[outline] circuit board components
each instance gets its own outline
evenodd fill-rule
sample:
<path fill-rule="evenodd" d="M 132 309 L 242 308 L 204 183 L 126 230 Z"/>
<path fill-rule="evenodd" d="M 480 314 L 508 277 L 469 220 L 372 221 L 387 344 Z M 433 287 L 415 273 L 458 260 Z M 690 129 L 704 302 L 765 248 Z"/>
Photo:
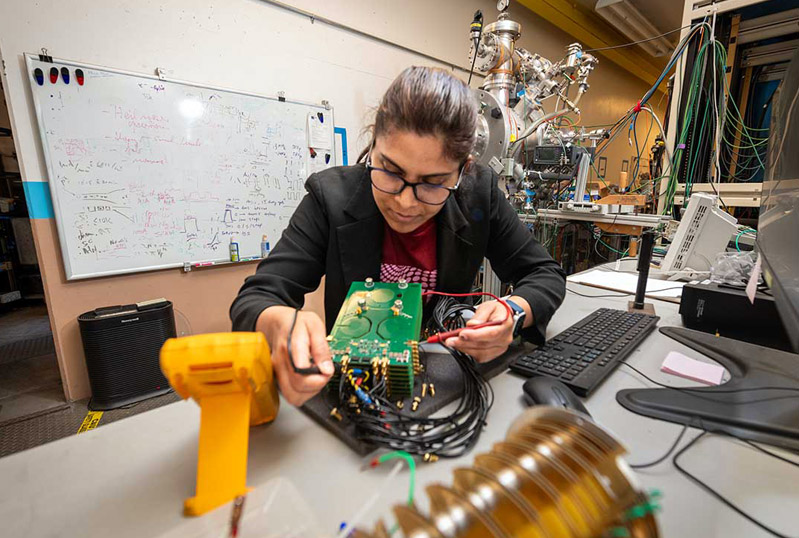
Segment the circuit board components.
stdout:
<path fill-rule="evenodd" d="M 385 382 L 388 393 L 392 398 L 410 396 L 413 390 L 415 374 L 419 373 L 418 339 L 421 331 L 422 311 L 422 289 L 420 284 L 401 281 L 397 283 L 381 283 L 368 279 L 363 282 L 353 282 L 344 301 L 328 339 L 333 361 L 341 365 L 337 372 L 347 372 L 353 368 L 370 374 L 369 386 Z M 336 388 L 341 381 L 341 373 L 337 373 L 329 382 Z"/>

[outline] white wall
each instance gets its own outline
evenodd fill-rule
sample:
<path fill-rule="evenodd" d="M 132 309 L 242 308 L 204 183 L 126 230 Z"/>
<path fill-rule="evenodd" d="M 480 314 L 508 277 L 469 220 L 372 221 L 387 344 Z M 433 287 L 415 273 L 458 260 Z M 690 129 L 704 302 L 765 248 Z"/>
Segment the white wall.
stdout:
<path fill-rule="evenodd" d="M 436 63 L 407 51 L 297 15 L 263 1 L 253 0 L 103 0 L 3 0 L 0 4 L 0 54 L 3 60 L 3 83 L 7 96 L 23 180 L 37 182 L 47 179 L 23 56 L 25 52 L 37 53 L 43 46 L 55 57 L 145 73 L 164 67 L 173 78 L 271 95 L 283 90 L 289 98 L 318 102 L 327 98 L 335 108 L 335 124 L 348 130 L 350 162 L 367 141 L 357 139 L 371 109 L 390 82 L 407 65 Z M 32 223 L 62 375 L 68 399 L 79 399 L 90 394 L 76 319 L 78 314 L 102 305 L 125 303 L 160 296 L 169 297 L 189 319 L 196 332 L 229 330 L 227 309 L 242 280 L 255 267 L 239 266 L 186 274 L 173 270 L 74 282 L 66 282 L 53 218 L 34 219 Z M 483 10 L 488 22 L 496 18 L 493 0 L 406 1 L 376 0 L 292 0 L 294 5 L 459 65 L 466 65 L 468 50 L 468 28 L 477 7 Z M 638 79 L 605 60 L 591 79 L 592 88 L 582 102 L 584 124 L 613 122 L 647 90 Z M 520 6 L 513 6 L 513 16 L 524 26 L 520 45 L 557 61 L 572 38 Z M 631 150 L 622 144 L 607 152 L 609 173 L 619 168 L 621 159 L 630 157 Z"/>
<path fill-rule="evenodd" d="M 24 75 L 22 54 L 46 47 L 53 56 L 148 73 L 160 66 L 171 71 L 171 77 L 273 95 L 282 90 L 292 97 L 313 101 L 328 99 L 334 104 L 337 125 L 346 127 L 350 135 L 360 132 L 367 109 L 374 106 L 388 83 L 403 68 L 411 64 L 434 64 L 425 58 L 319 23 L 258 0 L 196 1 L 185 0 L 121 2 L 4 0 L 0 8 L 0 51 L 5 61 L 11 110 L 19 112 L 17 122 L 19 146 L 26 149 L 26 177 L 33 180 L 46 178 Z M 489 22 L 496 13 L 493 0 L 426 1 L 422 0 L 294 0 L 291 4 L 463 66 L 467 64 L 469 24 L 476 9 L 481 8 Z M 591 90 L 583 100 L 584 124 L 612 122 L 647 90 L 640 81 L 600 56 L 600 66 L 591 79 Z M 573 39 L 523 7 L 514 5 L 511 13 L 524 26 L 520 45 L 556 61 Z"/>

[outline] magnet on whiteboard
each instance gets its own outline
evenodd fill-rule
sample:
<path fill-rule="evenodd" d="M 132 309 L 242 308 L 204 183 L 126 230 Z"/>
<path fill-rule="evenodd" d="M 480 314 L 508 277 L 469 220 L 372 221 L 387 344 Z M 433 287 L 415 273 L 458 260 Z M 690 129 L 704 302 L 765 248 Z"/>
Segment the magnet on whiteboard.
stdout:
<path fill-rule="evenodd" d="M 44 82 L 44 77 L 43 72 L 40 68 L 36 68 L 34 71 L 34 77 L 38 85 L 42 86 Z"/>
<path fill-rule="evenodd" d="M 79 86 L 82 86 L 84 83 L 84 74 L 82 69 L 77 69 L 76 68 L 75 73 L 76 80 Z"/>
<path fill-rule="evenodd" d="M 52 67 L 50 70 L 50 82 L 54 84 L 56 83 L 58 79 L 59 73 L 58 69 L 56 67 Z"/>
<path fill-rule="evenodd" d="M 70 80 L 70 77 L 69 70 L 66 66 L 61 68 L 61 73 L 62 79 L 65 84 L 69 84 Z"/>

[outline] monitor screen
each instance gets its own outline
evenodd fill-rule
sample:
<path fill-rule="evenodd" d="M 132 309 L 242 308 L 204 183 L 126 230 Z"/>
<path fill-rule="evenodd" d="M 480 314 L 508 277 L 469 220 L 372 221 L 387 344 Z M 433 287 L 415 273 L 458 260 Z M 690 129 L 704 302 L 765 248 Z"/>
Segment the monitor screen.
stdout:
<path fill-rule="evenodd" d="M 799 352 L 799 50 L 794 55 L 786 74 L 774 97 L 767 158 L 761 197 L 761 207 L 758 225 L 757 244 L 761 255 L 765 278 L 774 295 L 777 308 L 795 351 Z"/>

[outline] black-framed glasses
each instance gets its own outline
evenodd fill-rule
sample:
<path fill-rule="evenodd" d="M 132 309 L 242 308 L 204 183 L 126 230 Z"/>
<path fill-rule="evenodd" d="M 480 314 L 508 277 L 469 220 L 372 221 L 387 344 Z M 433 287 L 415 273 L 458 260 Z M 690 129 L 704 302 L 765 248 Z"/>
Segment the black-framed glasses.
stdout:
<path fill-rule="evenodd" d="M 365 166 L 370 175 L 371 184 L 379 190 L 388 194 L 397 195 L 403 192 L 406 187 L 410 187 L 419 202 L 430 205 L 441 205 L 445 203 L 451 194 L 457 190 L 462 180 L 465 163 L 460 167 L 458 180 L 454 187 L 449 187 L 421 182 L 417 183 L 412 183 L 395 173 L 371 165 L 371 153 L 367 155 Z"/>

